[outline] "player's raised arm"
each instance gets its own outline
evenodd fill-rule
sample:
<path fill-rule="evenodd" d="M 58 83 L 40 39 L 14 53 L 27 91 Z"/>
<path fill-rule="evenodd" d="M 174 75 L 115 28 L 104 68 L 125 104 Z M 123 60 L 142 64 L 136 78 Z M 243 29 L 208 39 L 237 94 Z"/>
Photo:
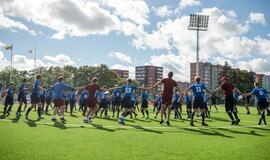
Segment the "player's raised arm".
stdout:
<path fill-rule="evenodd" d="M 161 80 L 159 81 L 150 88 L 154 88 L 160 84 L 162 84 L 162 81 L 164 80 Z"/>

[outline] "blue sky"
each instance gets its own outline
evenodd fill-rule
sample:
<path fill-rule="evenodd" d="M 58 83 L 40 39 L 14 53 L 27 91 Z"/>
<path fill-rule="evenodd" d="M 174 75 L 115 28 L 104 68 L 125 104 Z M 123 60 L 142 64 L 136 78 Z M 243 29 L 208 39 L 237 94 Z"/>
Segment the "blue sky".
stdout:
<path fill-rule="evenodd" d="M 266 0 L 257 1 L 253 0 L 206 0 L 160 0 L 148 0 L 144 1 L 138 0 L 67 0 L 63 1 L 55 0 L 16 0 L 12 1 L 2 0 L 0 4 L 0 55 L 0 69 L 9 65 L 10 55 L 2 48 L 8 44 L 14 44 L 14 67 L 18 69 L 33 69 L 33 55 L 26 52 L 32 48 L 37 48 L 37 66 L 76 65 L 74 66 L 106 64 L 111 68 L 129 69 L 132 77 L 134 77 L 134 66 L 149 64 L 163 66 L 165 74 L 169 71 L 175 71 L 177 80 L 189 81 L 189 63 L 195 61 L 196 33 L 187 29 L 190 13 L 201 13 L 210 15 L 209 31 L 201 33 L 200 46 L 200 60 L 222 65 L 227 60 L 232 66 L 261 73 L 270 74 L 270 2 Z"/>

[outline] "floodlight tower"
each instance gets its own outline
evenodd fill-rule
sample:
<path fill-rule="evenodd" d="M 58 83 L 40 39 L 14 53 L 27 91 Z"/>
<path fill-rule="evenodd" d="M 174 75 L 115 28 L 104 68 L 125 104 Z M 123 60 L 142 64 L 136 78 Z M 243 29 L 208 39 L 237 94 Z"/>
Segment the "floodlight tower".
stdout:
<path fill-rule="evenodd" d="M 207 31 L 209 19 L 209 15 L 190 14 L 190 23 L 188 27 L 189 30 L 196 30 L 197 32 L 197 48 L 196 65 L 196 76 L 199 76 L 199 31 Z"/>

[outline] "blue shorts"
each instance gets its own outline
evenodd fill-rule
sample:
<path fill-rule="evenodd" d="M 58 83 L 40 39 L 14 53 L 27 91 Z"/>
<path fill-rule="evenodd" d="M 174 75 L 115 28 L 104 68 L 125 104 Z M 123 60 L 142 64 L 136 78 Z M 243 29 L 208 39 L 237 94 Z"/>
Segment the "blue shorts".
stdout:
<path fill-rule="evenodd" d="M 18 102 L 24 102 L 22 103 L 27 104 L 27 102 L 26 95 L 24 94 L 19 94 L 18 97 Z"/>
<path fill-rule="evenodd" d="M 204 100 L 204 98 L 202 97 L 194 97 L 193 104 L 193 108 L 196 109 L 200 108 L 201 109 L 205 109 Z"/>
<path fill-rule="evenodd" d="M 38 93 L 32 93 L 31 96 L 31 102 L 32 104 L 36 104 L 40 102 L 40 97 Z"/>

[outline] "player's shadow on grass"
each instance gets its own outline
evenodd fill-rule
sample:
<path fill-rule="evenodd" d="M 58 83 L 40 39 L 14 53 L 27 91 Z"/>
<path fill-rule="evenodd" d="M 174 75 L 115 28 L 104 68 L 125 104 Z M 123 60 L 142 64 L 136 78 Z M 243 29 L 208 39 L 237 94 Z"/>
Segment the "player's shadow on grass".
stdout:
<path fill-rule="evenodd" d="M 227 138 L 234 138 L 234 137 L 226 135 L 217 131 L 213 130 L 206 129 L 200 128 L 180 128 L 186 131 L 192 132 L 204 135 L 211 136 L 219 136 Z"/>
<path fill-rule="evenodd" d="M 115 130 L 107 128 L 102 125 L 96 124 L 91 124 L 93 127 L 101 130 L 110 132 L 114 132 Z"/>
<path fill-rule="evenodd" d="M 208 119 L 212 119 L 218 121 L 226 122 L 230 122 L 231 121 L 225 118 L 219 117 L 211 117 Z"/>
<path fill-rule="evenodd" d="M 3 113 L 0 117 L 0 119 L 4 119 L 9 115 L 3 115 Z"/>
<path fill-rule="evenodd" d="M 266 128 L 258 127 L 246 127 L 249 128 L 263 131 L 267 131 L 270 132 L 270 129 Z"/>
<path fill-rule="evenodd" d="M 17 117 L 10 119 L 12 122 L 13 123 L 18 123 L 18 122 L 20 119 L 20 117 Z"/>
<path fill-rule="evenodd" d="M 159 134 L 163 134 L 163 132 L 162 131 L 154 130 L 142 127 L 143 126 L 133 125 L 125 125 L 131 127 L 132 127 L 139 130 L 143 131 L 148 132 Z"/>
<path fill-rule="evenodd" d="M 32 120 L 28 119 L 25 123 L 30 127 L 37 127 L 37 123 L 35 123 L 39 120 Z"/>
<path fill-rule="evenodd" d="M 263 136 L 265 135 L 261 135 L 257 133 L 253 130 L 250 130 L 250 132 L 245 132 L 233 130 L 225 128 L 217 128 L 218 130 L 225 131 L 238 134 L 252 135 L 255 136 Z"/>
<path fill-rule="evenodd" d="M 54 123 L 53 126 L 60 129 L 67 129 L 67 126 L 66 128 L 65 123 L 59 122 L 58 121 Z"/>

